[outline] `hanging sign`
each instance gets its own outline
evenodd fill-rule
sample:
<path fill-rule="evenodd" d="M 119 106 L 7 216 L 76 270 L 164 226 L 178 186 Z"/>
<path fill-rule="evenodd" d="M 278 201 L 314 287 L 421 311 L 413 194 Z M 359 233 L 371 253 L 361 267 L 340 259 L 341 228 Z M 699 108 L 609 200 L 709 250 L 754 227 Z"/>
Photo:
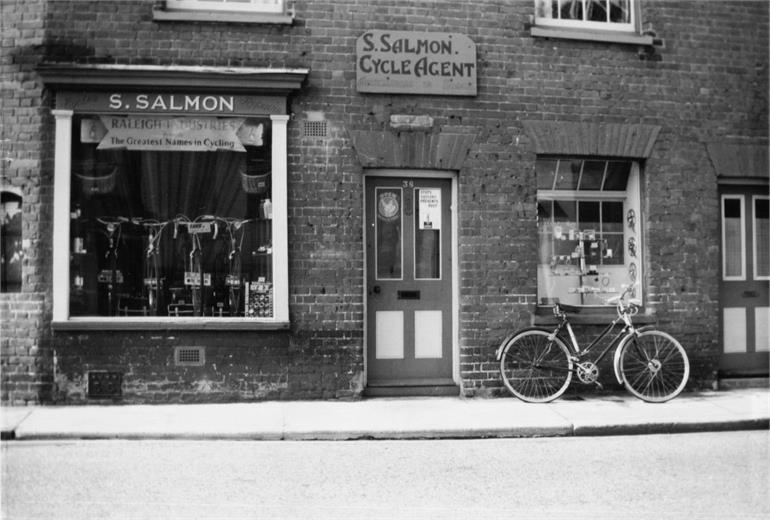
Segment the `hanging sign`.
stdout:
<path fill-rule="evenodd" d="M 419 230 L 440 230 L 442 222 L 441 207 L 441 189 L 427 189 L 421 188 L 419 191 L 419 197 L 418 202 L 419 206 Z"/>
<path fill-rule="evenodd" d="M 477 95 L 476 45 L 466 35 L 455 33 L 392 31 L 372 30 L 361 35 L 356 41 L 356 62 L 357 92 L 395 93 L 473 96 Z"/>
<path fill-rule="evenodd" d="M 261 146 L 263 129 L 261 124 L 255 125 L 244 124 L 246 120 L 241 118 L 187 117 L 130 116 L 102 116 L 98 119 L 84 119 L 81 128 L 81 142 L 99 142 L 97 149 L 114 149 L 172 151 L 226 151 L 245 152 L 244 145 Z"/>

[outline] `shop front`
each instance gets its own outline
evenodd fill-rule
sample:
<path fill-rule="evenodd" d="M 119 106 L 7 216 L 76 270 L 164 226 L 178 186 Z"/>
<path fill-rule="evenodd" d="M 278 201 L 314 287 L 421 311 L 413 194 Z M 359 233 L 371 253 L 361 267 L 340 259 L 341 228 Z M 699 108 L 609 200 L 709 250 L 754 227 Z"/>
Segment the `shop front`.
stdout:
<path fill-rule="evenodd" d="M 180 67 L 82 66 L 42 65 L 39 72 L 55 93 L 55 149 L 53 257 L 53 324 L 59 392 L 82 391 L 89 397 L 119 397 L 127 386 L 121 382 L 137 362 L 124 349 L 153 347 L 173 353 L 173 362 L 154 361 L 179 367 L 205 365 L 206 347 L 250 341 L 244 332 L 256 331 L 263 335 L 250 338 L 255 344 L 282 345 L 289 325 L 287 209 L 287 95 L 300 88 L 308 70 L 243 69 L 237 71 Z M 78 348 L 101 348 L 96 359 L 88 357 L 73 382 L 67 367 Z M 239 339 L 204 339 L 211 329 L 241 335 Z M 207 374 L 202 386 L 211 385 Z"/>

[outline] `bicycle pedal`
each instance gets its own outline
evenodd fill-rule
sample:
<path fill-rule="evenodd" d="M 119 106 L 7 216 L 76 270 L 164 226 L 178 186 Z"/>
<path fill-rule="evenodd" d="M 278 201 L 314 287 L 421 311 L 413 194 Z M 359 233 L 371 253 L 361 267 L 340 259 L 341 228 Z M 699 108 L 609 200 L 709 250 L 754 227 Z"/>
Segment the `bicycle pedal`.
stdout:
<path fill-rule="evenodd" d="M 599 389 L 599 390 L 603 390 L 604 388 L 602 384 L 600 382 L 596 381 L 595 384 Z"/>

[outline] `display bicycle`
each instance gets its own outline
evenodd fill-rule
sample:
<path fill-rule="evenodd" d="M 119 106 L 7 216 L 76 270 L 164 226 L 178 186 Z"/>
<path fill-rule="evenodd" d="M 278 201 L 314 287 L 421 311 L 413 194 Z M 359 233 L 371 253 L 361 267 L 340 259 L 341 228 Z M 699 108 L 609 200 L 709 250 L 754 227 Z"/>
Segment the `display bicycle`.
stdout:
<path fill-rule="evenodd" d="M 570 385 L 574 373 L 582 383 L 601 385 L 598 381 L 600 362 L 612 348 L 616 347 L 613 366 L 617 380 L 634 396 L 648 402 L 660 403 L 674 398 L 682 392 L 689 378 L 689 361 L 685 350 L 674 337 L 651 326 L 635 328 L 631 317 L 638 313 L 640 302 L 629 297 L 633 287 L 626 287 L 621 295 L 611 298 L 606 302 L 616 306 L 618 316 L 585 348 L 581 350 L 569 320 L 568 314 L 580 312 L 580 308 L 555 302 L 553 312 L 558 321 L 555 330 L 533 327 L 514 332 L 502 342 L 496 353 L 503 382 L 513 395 L 526 402 L 541 403 L 553 401 L 562 395 Z M 592 360 L 589 356 L 593 348 L 620 324 L 622 328 L 603 351 Z M 565 330 L 569 336 L 567 341 L 562 334 Z"/>
<path fill-rule="evenodd" d="M 107 297 L 108 315 L 113 316 L 117 314 L 118 296 L 116 292 L 118 286 L 122 281 L 122 274 L 118 269 L 118 252 L 121 234 L 121 225 L 129 221 L 128 218 L 120 216 L 114 217 L 112 216 L 96 217 L 97 221 L 104 226 L 104 232 L 108 241 L 107 251 L 105 253 L 105 257 L 108 266 L 106 279 L 99 281 L 107 284 Z"/>
<path fill-rule="evenodd" d="M 160 244 L 163 231 L 169 223 L 169 221 L 159 221 L 155 219 L 134 218 L 131 223 L 144 227 L 147 233 L 147 244 L 145 250 L 143 283 L 147 290 L 147 294 L 149 311 L 152 316 L 158 316 L 159 303 L 163 289 L 163 279 L 161 271 L 161 255 Z"/>

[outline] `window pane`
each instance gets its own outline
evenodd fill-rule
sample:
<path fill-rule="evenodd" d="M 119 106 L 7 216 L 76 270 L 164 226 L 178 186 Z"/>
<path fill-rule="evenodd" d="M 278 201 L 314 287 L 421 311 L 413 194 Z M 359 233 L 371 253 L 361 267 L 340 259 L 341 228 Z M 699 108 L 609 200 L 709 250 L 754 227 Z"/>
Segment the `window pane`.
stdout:
<path fill-rule="evenodd" d="M 557 160 L 538 159 L 536 162 L 536 172 L 538 185 L 538 189 L 549 190 L 553 188 L 555 173 L 558 162 Z"/>
<path fill-rule="evenodd" d="M 601 188 L 607 162 L 605 161 L 585 161 L 579 187 L 580 190 L 600 190 Z"/>
<path fill-rule="evenodd" d="M 629 174 L 630 174 L 631 162 L 627 161 L 608 161 L 608 168 L 604 186 L 604 190 L 611 191 L 622 191 L 626 190 Z"/>
<path fill-rule="evenodd" d="M 575 229 L 577 226 L 577 203 L 574 201 L 554 201 L 554 222 L 568 222 L 572 224 Z"/>
<path fill-rule="evenodd" d="M 602 204 L 602 232 L 622 232 L 624 224 L 623 211 L 623 203 L 614 201 L 604 201 Z"/>
<path fill-rule="evenodd" d="M 581 171 L 582 161 L 578 160 L 563 160 L 559 160 L 557 173 L 557 177 L 555 185 L 555 189 L 566 190 L 576 190 Z"/>
<path fill-rule="evenodd" d="M 593 230 L 598 232 L 600 228 L 600 203 L 593 201 L 579 201 L 579 226 L 581 231 Z"/>
<path fill-rule="evenodd" d="M 441 242 L 440 238 L 441 228 L 441 189 L 415 189 L 417 203 L 415 213 L 415 279 L 441 279 L 440 267 L 441 263 Z M 436 208 L 438 214 L 431 214 L 431 208 Z"/>
<path fill-rule="evenodd" d="M 607 7 L 608 0 L 586 0 L 586 19 L 590 21 L 604 22 L 608 22 Z"/>
<path fill-rule="evenodd" d="M 560 18 L 562 19 L 583 20 L 583 0 L 561 0 Z"/>
<path fill-rule="evenodd" d="M 724 217 L 723 220 L 723 235 L 724 273 L 724 277 L 739 277 L 743 276 L 743 231 L 741 199 L 724 199 L 723 206 Z"/>
<path fill-rule="evenodd" d="M 22 285 L 22 262 L 23 258 L 22 239 L 22 197 L 9 191 L 2 191 L 0 202 L 0 245 L 2 249 L 0 255 L 1 265 L 0 292 L 20 292 Z"/>
<path fill-rule="evenodd" d="M 630 0 L 610 0 L 610 22 L 615 23 L 631 23 L 631 15 Z"/>
<path fill-rule="evenodd" d="M 402 196 L 401 189 L 395 188 L 377 188 L 376 193 L 377 214 L 376 225 L 376 270 L 378 279 L 402 279 Z"/>
<path fill-rule="evenodd" d="M 104 116 L 100 117 L 76 117 L 72 152 L 71 237 L 71 262 L 72 284 L 70 310 L 72 316 L 149 316 L 272 317 L 272 208 L 270 178 L 270 121 L 259 119 L 194 117 Z"/>
<path fill-rule="evenodd" d="M 758 198 L 754 200 L 754 236 L 755 258 L 755 277 L 765 277 L 770 276 L 770 233 L 769 200 L 765 198 Z"/>

